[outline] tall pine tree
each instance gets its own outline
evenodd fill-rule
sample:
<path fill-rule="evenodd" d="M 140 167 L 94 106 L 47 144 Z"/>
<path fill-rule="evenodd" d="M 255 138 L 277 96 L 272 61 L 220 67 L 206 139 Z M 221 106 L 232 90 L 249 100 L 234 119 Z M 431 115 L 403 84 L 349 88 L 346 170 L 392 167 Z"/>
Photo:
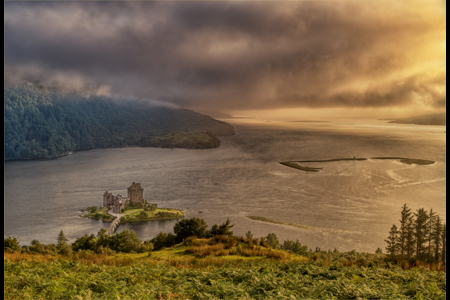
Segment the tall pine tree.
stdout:
<path fill-rule="evenodd" d="M 439 217 L 438 215 L 433 225 L 432 232 L 430 236 L 432 237 L 434 249 L 434 259 L 436 262 L 440 260 L 440 255 L 442 240 L 442 232 L 443 228 L 442 223 Z"/>
<path fill-rule="evenodd" d="M 434 210 L 430 209 L 429 218 L 427 223 L 428 231 L 428 255 L 431 259 L 432 255 L 432 246 L 433 234 L 432 236 L 433 226 L 436 218 L 436 214 L 432 211 Z"/>
<path fill-rule="evenodd" d="M 405 203 L 403 207 L 402 207 L 402 209 L 400 222 L 399 239 L 399 246 L 400 254 L 403 256 L 408 253 L 407 249 L 408 237 L 409 230 L 411 230 L 412 217 L 411 208 L 410 210 Z"/>
<path fill-rule="evenodd" d="M 443 225 L 442 237 L 442 239 L 441 237 L 443 248 L 442 246 L 441 260 L 445 266 L 446 264 L 446 224 Z"/>
<path fill-rule="evenodd" d="M 58 250 L 62 249 L 66 244 L 66 239 L 64 234 L 62 230 L 61 230 L 58 236 L 57 241 L 57 246 L 56 246 Z"/>
<path fill-rule="evenodd" d="M 415 253 L 416 248 L 416 244 L 414 228 L 414 221 L 412 216 L 411 216 L 407 223 L 406 230 L 406 236 L 405 249 L 406 255 L 408 258 L 412 257 Z"/>
<path fill-rule="evenodd" d="M 420 208 L 415 214 L 416 218 L 414 224 L 414 232 L 416 243 L 416 256 L 421 259 L 424 259 L 427 254 L 427 245 L 425 244 L 428 240 L 428 236 L 429 232 L 428 223 L 429 216 L 427 212 L 424 208 Z"/>
<path fill-rule="evenodd" d="M 394 255 L 398 254 L 398 250 L 399 246 L 398 239 L 399 232 L 397 227 L 394 223 L 389 232 L 389 236 L 385 241 L 387 244 L 386 249 L 388 254 L 390 255 Z"/>

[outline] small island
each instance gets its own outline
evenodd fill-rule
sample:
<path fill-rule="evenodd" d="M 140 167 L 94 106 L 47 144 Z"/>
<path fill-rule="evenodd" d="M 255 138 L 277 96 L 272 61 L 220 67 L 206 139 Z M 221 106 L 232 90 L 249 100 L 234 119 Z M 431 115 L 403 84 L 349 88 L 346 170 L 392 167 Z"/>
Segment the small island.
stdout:
<path fill-rule="evenodd" d="M 354 157 L 352 158 L 340 158 L 324 160 L 320 160 L 298 161 L 294 161 L 280 162 L 280 164 L 293 168 L 308 172 L 316 172 L 324 168 L 314 167 L 310 167 L 302 165 L 299 163 L 321 162 L 325 162 L 348 161 L 363 161 L 368 159 L 366 158 L 358 158 Z M 420 159 L 416 159 L 397 157 L 372 157 L 369 159 L 388 160 L 398 160 L 403 163 L 411 165 L 411 164 L 422 165 L 427 165 L 434 164 L 435 161 Z"/>
<path fill-rule="evenodd" d="M 106 222 L 113 222 L 118 219 L 120 223 L 138 222 L 158 220 L 177 219 L 184 217 L 183 211 L 171 208 L 158 208 L 156 203 L 150 203 L 143 198 L 143 189 L 140 184 L 133 182 L 131 186 L 128 189 L 126 198 L 119 194 L 115 196 L 107 191 L 103 194 L 103 207 L 99 207 L 93 206 L 81 211 L 89 212 L 81 217 L 96 219 Z"/>

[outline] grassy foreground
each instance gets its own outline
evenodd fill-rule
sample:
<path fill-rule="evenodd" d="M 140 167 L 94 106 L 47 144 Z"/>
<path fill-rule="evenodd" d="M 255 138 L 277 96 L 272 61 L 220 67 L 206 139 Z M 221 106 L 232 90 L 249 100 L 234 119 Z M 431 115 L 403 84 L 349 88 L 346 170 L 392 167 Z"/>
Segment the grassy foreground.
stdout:
<path fill-rule="evenodd" d="M 403 269 L 399 266 L 387 264 L 371 264 L 365 267 L 356 263 L 350 264 L 307 259 L 284 251 L 265 248 L 253 251 L 245 252 L 242 245 L 236 245 L 231 248 L 233 254 L 216 256 L 210 250 L 217 245 L 207 246 L 207 240 L 199 240 L 186 245 L 180 244 L 174 247 L 150 253 L 134 254 L 96 255 L 80 252 L 69 257 L 12 253 L 5 253 L 4 264 L 4 287 L 5 299 L 446 299 L 446 273 L 442 271 L 435 271 L 422 267 Z M 271 258 L 265 255 L 270 252 L 279 253 Z M 198 256 L 199 250 L 204 256 Z"/>

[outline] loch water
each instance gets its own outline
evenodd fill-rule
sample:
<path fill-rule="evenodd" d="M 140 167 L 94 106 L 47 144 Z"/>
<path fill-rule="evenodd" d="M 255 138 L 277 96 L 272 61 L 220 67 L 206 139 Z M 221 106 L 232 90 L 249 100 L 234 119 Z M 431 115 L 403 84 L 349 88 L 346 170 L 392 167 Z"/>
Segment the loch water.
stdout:
<path fill-rule="evenodd" d="M 446 135 L 444 126 L 431 126 L 392 124 L 381 120 L 313 122 L 275 121 L 238 118 L 223 120 L 235 126 L 237 135 L 220 137 L 223 145 L 214 149 L 170 149 L 133 147 L 82 151 L 56 159 L 4 162 L 4 236 L 17 236 L 22 244 L 29 244 L 34 238 L 43 243 L 54 243 L 61 228 L 70 242 L 85 234 L 95 234 L 103 227 L 107 228 L 109 224 L 80 217 L 80 209 L 101 204 L 104 191 L 125 195 L 127 187 L 133 182 L 140 182 L 144 190 L 144 198 L 163 207 L 169 207 L 186 210 L 186 218 L 197 217 L 205 219 L 208 225 L 220 224 L 230 219 L 235 234 L 243 235 L 250 230 L 256 238 L 274 232 L 281 240 L 298 240 L 312 248 L 365 251 L 374 252 L 377 247 L 385 248 L 384 241 L 392 224 L 398 222 L 402 205 L 406 203 L 414 211 L 419 208 L 432 209 L 446 222 Z M 308 166 L 324 168 L 317 172 L 306 172 L 281 165 L 280 161 L 327 159 L 353 157 L 393 156 L 437 161 L 431 165 L 408 165 L 395 160 L 346 161 L 303 164 Z M 119 225 L 118 232 L 132 228 L 142 240 L 150 239 L 160 231 L 171 232 L 176 220 Z M 251 220 L 246 216 L 259 216 L 282 222 L 314 227 L 308 229 Z"/>

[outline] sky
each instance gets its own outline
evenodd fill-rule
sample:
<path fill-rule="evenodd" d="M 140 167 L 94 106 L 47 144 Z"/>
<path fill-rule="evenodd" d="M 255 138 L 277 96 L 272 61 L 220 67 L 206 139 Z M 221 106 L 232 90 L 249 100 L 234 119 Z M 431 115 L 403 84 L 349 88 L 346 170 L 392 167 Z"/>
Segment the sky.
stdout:
<path fill-rule="evenodd" d="M 132 96 L 179 105 L 197 110 L 215 110 L 240 115 L 308 116 L 335 115 L 376 116 L 380 117 L 405 116 L 446 112 L 446 26 L 445 1 L 426 0 L 390 1 L 379 0 L 335 1 L 196 1 L 28 2 L 14 1 L 4 3 L 4 72 L 6 84 L 29 84 L 76 90 L 95 94 Z"/>

